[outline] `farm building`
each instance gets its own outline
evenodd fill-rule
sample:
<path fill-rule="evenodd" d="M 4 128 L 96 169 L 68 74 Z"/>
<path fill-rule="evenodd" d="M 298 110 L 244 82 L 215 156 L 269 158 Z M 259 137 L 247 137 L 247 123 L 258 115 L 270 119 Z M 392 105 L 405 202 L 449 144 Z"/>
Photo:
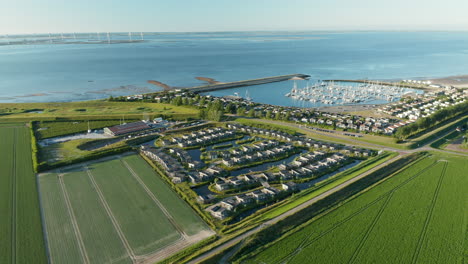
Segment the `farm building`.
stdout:
<path fill-rule="evenodd" d="M 104 133 L 113 136 L 117 136 L 149 129 L 151 128 L 149 125 L 142 121 L 138 121 L 138 122 L 127 123 L 125 124 L 108 127 L 104 128 Z"/>

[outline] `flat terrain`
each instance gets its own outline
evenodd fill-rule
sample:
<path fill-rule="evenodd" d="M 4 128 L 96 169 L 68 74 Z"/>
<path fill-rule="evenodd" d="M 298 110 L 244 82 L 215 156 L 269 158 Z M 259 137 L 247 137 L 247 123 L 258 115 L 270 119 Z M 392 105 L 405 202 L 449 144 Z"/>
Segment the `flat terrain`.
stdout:
<path fill-rule="evenodd" d="M 272 243 L 247 260 L 246 263 L 413 263 L 463 263 L 464 243 L 466 228 L 467 194 L 468 179 L 464 172 L 468 169 L 466 158 L 437 154 L 432 154 L 369 190 L 322 216 L 312 220 L 281 239 Z"/>
<path fill-rule="evenodd" d="M 6 124 L 4 123 L 0 125 L 0 214 L 1 218 L 0 223 L 0 263 L 47 263 L 44 245 L 36 183 L 33 171 L 29 128 L 21 124 Z"/>
<path fill-rule="evenodd" d="M 0 104 L 0 120 L 7 122 L 10 120 L 35 120 L 78 119 L 86 120 L 115 118 L 116 119 L 124 118 L 129 119 L 141 119 L 145 116 L 152 117 L 159 115 L 171 116 L 175 118 L 182 119 L 193 117 L 197 117 L 198 113 L 197 109 L 187 107 L 158 103 L 130 102 L 110 102 L 102 100 L 98 101 L 73 102 L 61 103 L 6 103 Z"/>
<path fill-rule="evenodd" d="M 51 173 L 39 175 L 42 207 L 45 217 L 49 253 L 53 263 L 144 263 L 154 261 L 167 250 L 181 249 L 212 234 L 208 227 L 185 202 L 181 200 L 149 165 L 137 155 L 116 157 L 94 163 L 81 164 Z"/>

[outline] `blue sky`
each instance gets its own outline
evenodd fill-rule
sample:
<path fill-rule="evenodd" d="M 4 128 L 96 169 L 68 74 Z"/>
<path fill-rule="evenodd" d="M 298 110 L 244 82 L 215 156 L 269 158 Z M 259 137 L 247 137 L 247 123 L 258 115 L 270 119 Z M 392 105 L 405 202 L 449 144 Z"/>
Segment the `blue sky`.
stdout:
<path fill-rule="evenodd" d="M 134 31 L 138 32 L 213 31 L 274 30 L 468 30 L 468 0 L 303 0 L 151 0 L 0 0 L 0 34 L 29 33 L 92 32 L 121 32 Z"/>

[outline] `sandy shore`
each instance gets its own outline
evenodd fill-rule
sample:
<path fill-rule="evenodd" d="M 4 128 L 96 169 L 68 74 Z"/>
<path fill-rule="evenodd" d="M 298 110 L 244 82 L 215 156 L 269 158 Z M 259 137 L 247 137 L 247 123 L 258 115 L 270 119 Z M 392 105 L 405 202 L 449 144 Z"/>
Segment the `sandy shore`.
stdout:
<path fill-rule="evenodd" d="M 165 90 L 169 90 L 173 88 L 172 87 L 164 83 L 154 80 L 150 80 L 146 81 L 150 84 L 151 84 L 161 87 Z"/>
<path fill-rule="evenodd" d="M 456 76 L 451 76 L 443 78 L 433 79 L 429 80 L 431 81 L 435 84 L 448 85 L 460 88 L 464 88 L 468 87 L 468 75 L 460 75 Z"/>
<path fill-rule="evenodd" d="M 197 80 L 204 81 L 210 84 L 216 84 L 220 83 L 220 82 L 212 78 L 204 77 L 195 77 Z"/>
<path fill-rule="evenodd" d="M 17 97 L 32 97 L 45 96 L 49 94 L 44 93 L 34 93 L 36 94 L 31 94 L 16 96 Z"/>

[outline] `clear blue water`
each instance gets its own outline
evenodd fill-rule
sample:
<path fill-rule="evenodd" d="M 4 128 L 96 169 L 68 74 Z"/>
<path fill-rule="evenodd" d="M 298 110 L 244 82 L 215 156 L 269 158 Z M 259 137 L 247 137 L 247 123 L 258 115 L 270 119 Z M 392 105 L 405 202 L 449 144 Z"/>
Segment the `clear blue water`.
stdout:
<path fill-rule="evenodd" d="M 104 98 L 110 95 L 125 95 L 160 90 L 155 86 L 148 84 L 146 80 L 157 80 L 175 86 L 190 86 L 202 84 L 193 77 L 200 76 L 215 78 L 220 81 L 232 81 L 293 73 L 302 73 L 311 75 L 313 79 L 397 79 L 433 77 L 441 77 L 468 73 L 468 34 L 461 32 L 352 32 L 346 33 L 330 32 L 249 33 L 224 33 L 170 34 L 145 35 L 145 42 L 126 44 L 52 44 L 0 45 L 0 102 L 23 102 L 72 101 Z M 274 103 L 284 101 L 283 95 L 291 89 L 292 83 L 283 82 L 248 88 L 253 100 L 262 100 Z M 233 94 L 235 90 L 227 90 L 216 94 Z M 242 96 L 245 90 L 238 89 Z"/>

